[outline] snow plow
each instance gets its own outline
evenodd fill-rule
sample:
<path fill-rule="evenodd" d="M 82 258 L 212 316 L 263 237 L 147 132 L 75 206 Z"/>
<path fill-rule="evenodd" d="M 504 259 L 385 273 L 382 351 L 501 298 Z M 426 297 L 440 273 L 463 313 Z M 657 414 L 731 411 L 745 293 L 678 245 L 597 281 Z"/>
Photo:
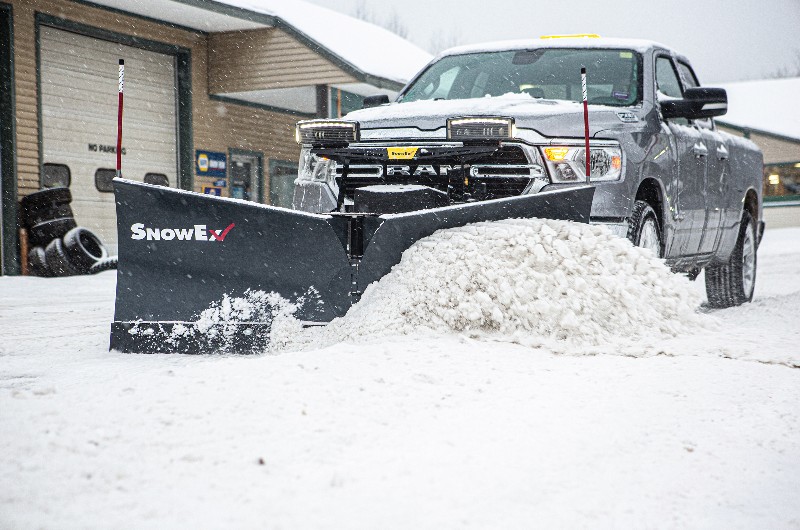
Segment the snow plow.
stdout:
<path fill-rule="evenodd" d="M 483 221 L 538 217 L 588 222 L 595 187 L 583 185 L 535 194 L 409 210 L 410 206 L 424 204 L 426 191 L 418 186 L 397 187 L 394 194 L 378 189 L 373 204 L 383 204 L 382 211 L 357 211 L 365 208 L 351 208 L 324 214 L 311 213 L 195 193 L 115 178 L 119 247 L 115 313 L 109 348 L 123 352 L 150 353 L 212 353 L 219 352 L 252 353 L 263 351 L 269 340 L 270 319 L 263 314 L 220 305 L 220 300 L 234 300 L 251 292 L 275 293 L 297 304 L 295 317 L 308 325 L 323 324 L 345 314 L 368 285 L 386 275 L 400 260 L 403 252 L 415 242 L 439 230 Z M 202 318 L 203 312 L 214 305 L 222 326 L 210 326 Z M 390 200 L 392 196 L 409 198 L 399 207 Z"/>

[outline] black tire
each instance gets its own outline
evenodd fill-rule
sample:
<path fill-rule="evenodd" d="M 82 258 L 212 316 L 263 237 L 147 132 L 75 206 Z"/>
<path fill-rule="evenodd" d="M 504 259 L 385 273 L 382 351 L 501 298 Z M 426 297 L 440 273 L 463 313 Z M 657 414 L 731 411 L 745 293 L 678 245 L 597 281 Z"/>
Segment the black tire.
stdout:
<path fill-rule="evenodd" d="M 746 210 L 743 214 L 735 247 L 729 262 L 723 265 L 713 265 L 706 268 L 705 273 L 706 290 L 709 306 L 713 308 L 725 308 L 741 305 L 752 301 L 755 285 L 757 266 L 757 245 L 755 221 Z"/>
<path fill-rule="evenodd" d="M 72 199 L 70 188 L 60 187 L 42 190 L 28 195 L 20 200 L 21 208 L 27 210 L 38 209 L 44 206 L 51 205 L 54 203 L 70 203 Z"/>
<path fill-rule="evenodd" d="M 62 238 L 71 230 L 77 226 L 75 219 L 71 217 L 53 219 L 39 223 L 28 229 L 28 234 L 30 243 L 35 246 L 47 246 L 52 240 Z"/>
<path fill-rule="evenodd" d="M 63 236 L 63 249 L 69 261 L 85 274 L 95 264 L 108 256 L 106 249 L 100 240 L 94 233 L 87 229 L 82 227 L 77 227 L 72 229 Z"/>
<path fill-rule="evenodd" d="M 631 216 L 628 222 L 628 228 L 627 237 L 634 246 L 650 248 L 658 258 L 663 257 L 664 249 L 662 232 L 658 217 L 652 207 L 646 202 L 637 200 L 634 204 Z M 652 238 L 656 238 L 654 242 Z"/>
<path fill-rule="evenodd" d="M 104 271 L 111 270 L 116 270 L 118 265 L 118 260 L 117 256 L 112 256 L 103 259 L 94 264 L 89 270 L 89 274 L 96 274 Z"/>
<path fill-rule="evenodd" d="M 44 222 L 59 219 L 74 217 L 70 204 L 72 199 L 71 193 L 68 188 L 53 188 L 34 193 L 25 197 L 20 202 L 21 218 L 22 226 L 30 230 L 35 226 Z"/>
<path fill-rule="evenodd" d="M 53 239 L 45 249 L 45 254 L 47 267 L 52 271 L 53 275 L 59 277 L 64 276 L 77 275 L 81 273 L 80 269 L 70 262 L 64 251 L 63 244 L 61 239 Z"/>
<path fill-rule="evenodd" d="M 39 245 L 30 249 L 28 256 L 28 273 L 31 275 L 43 277 L 49 277 L 53 275 L 46 263 L 45 249 Z"/>

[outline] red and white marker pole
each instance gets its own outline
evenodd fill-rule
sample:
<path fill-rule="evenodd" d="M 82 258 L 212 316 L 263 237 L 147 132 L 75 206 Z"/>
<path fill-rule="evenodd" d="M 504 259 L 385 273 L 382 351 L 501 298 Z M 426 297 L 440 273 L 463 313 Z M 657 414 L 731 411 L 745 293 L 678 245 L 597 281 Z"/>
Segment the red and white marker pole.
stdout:
<path fill-rule="evenodd" d="M 587 85 L 586 68 L 582 66 L 581 71 L 582 95 L 583 102 L 585 138 L 585 152 L 586 166 L 585 170 L 587 183 L 589 183 L 591 171 L 590 165 L 589 128 L 588 106 L 587 89 Z"/>
<path fill-rule="evenodd" d="M 123 175 L 121 174 L 122 156 L 122 134 L 123 112 L 124 75 L 124 60 L 120 58 L 119 63 L 118 86 L 119 86 L 118 97 L 118 123 L 117 136 L 116 153 L 117 157 L 116 168 L 116 177 L 119 178 Z"/>

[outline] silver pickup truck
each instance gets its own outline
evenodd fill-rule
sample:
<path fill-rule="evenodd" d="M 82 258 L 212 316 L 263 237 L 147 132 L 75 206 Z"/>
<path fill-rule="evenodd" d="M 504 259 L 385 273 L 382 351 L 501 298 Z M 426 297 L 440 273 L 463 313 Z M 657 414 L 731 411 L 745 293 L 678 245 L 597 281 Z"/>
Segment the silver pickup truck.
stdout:
<path fill-rule="evenodd" d="M 762 155 L 753 142 L 718 131 L 712 119 L 728 110 L 725 90 L 701 86 L 687 58 L 662 45 L 649 41 L 586 37 L 548 38 L 455 48 L 437 56 L 404 89 L 393 104 L 380 96 L 365 99 L 365 107 L 338 120 L 314 120 L 298 123 L 298 140 L 302 145 L 299 175 L 295 185 L 294 208 L 308 212 L 371 211 L 358 201 L 375 200 L 381 193 L 359 194 L 359 190 L 395 188 L 408 191 L 414 209 L 529 194 L 588 183 L 596 187 L 591 210 L 591 223 L 606 224 L 612 231 L 663 258 L 677 272 L 685 272 L 693 279 L 704 268 L 709 306 L 727 307 L 751 301 L 755 283 L 757 250 L 762 234 Z M 346 153 L 346 165 L 312 151 L 313 135 L 339 140 Z M 586 176 L 585 130 L 581 69 L 586 69 L 589 132 L 590 176 Z M 502 141 L 500 150 L 480 151 L 480 140 Z M 427 163 L 416 156 L 417 150 L 437 152 L 436 163 Z M 373 156 L 376 146 L 389 155 L 383 161 Z"/>

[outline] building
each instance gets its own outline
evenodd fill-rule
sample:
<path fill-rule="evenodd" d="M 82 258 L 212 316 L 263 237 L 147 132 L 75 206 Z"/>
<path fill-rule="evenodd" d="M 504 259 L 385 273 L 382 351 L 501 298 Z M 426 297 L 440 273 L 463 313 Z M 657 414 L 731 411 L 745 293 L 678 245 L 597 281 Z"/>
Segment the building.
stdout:
<path fill-rule="evenodd" d="M 729 102 L 727 114 L 717 120 L 718 126 L 729 133 L 749 138 L 760 147 L 764 155 L 764 216 L 768 227 L 800 226 L 800 105 L 795 101 L 800 90 L 800 77 L 793 78 L 750 81 L 725 84 Z"/>
<path fill-rule="evenodd" d="M 73 195 L 72 209 L 79 224 L 95 231 L 114 254 L 116 246 L 115 208 L 111 182 L 116 170 L 117 82 L 119 58 L 125 61 L 124 121 L 122 149 L 122 174 L 126 178 L 277 205 L 289 204 L 299 151 L 294 139 L 294 124 L 299 118 L 335 116 L 360 104 L 363 95 L 394 94 L 431 58 L 429 54 L 384 29 L 301 0 L 149 0 L 143 3 L 120 0 L 0 0 L 0 194 L 2 274 L 16 274 L 21 269 L 18 242 L 18 199 L 45 188 L 68 185 Z"/>

